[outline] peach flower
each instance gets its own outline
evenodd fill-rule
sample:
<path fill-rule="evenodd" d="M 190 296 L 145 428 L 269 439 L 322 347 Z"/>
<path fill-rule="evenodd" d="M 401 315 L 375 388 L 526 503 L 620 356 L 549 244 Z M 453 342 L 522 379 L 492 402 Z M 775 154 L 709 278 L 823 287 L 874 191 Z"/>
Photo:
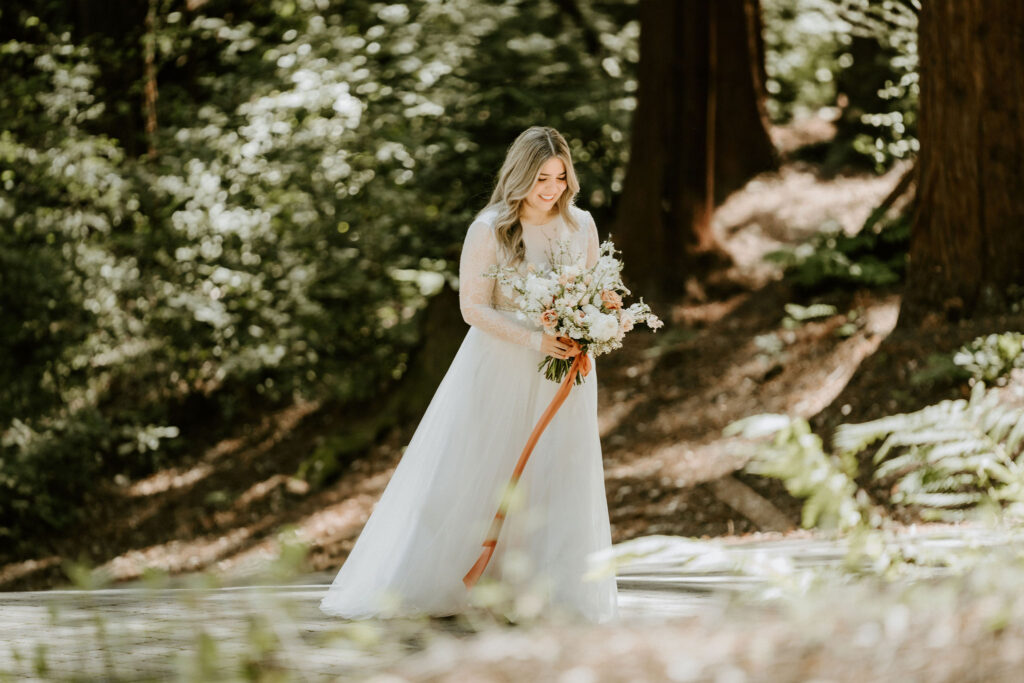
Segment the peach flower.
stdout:
<path fill-rule="evenodd" d="M 603 305 L 609 310 L 616 310 L 622 308 L 622 300 L 620 295 L 616 292 L 612 290 L 602 290 L 600 294 Z"/>
<path fill-rule="evenodd" d="M 547 309 L 540 315 L 540 321 L 543 326 L 550 329 L 557 326 L 559 317 L 557 311 L 554 309 Z"/>
<path fill-rule="evenodd" d="M 634 324 L 634 320 L 632 315 L 628 311 L 621 313 L 620 322 L 620 330 L 624 333 L 629 331 L 633 328 Z"/>

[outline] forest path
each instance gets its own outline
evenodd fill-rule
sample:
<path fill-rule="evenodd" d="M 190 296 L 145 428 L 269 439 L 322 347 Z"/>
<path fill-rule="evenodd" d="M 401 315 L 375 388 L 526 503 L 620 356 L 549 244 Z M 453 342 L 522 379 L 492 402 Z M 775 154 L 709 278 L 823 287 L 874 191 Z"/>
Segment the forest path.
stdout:
<path fill-rule="evenodd" d="M 509 638 L 525 637 L 543 621 L 524 627 L 498 629 L 495 624 L 462 620 L 371 620 L 354 626 L 320 613 L 317 604 L 334 574 L 322 571 L 264 585 L 203 586 L 198 576 L 178 577 L 161 586 L 0 593 L 0 673 L 21 678 L 103 678 L 107 680 L 131 680 L 179 675 L 192 680 L 223 680 L 248 665 L 252 671 L 282 670 L 307 681 L 368 674 L 390 667 L 403 665 L 407 658 L 441 650 L 454 639 L 477 645 L 498 633 Z M 618 556 L 637 555 L 618 568 L 621 628 L 612 634 L 664 623 L 685 623 L 688 618 L 718 623 L 717 639 L 742 630 L 745 617 L 761 614 L 762 606 L 821 572 L 841 573 L 848 543 L 803 530 L 790 535 L 770 534 L 755 540 L 707 541 L 658 536 L 639 538 L 616 547 Z M 1024 545 L 1022 535 L 966 525 L 937 525 L 902 529 L 890 539 L 909 557 L 947 557 L 980 549 Z M 947 566 L 930 573 L 934 578 L 952 572 Z"/>

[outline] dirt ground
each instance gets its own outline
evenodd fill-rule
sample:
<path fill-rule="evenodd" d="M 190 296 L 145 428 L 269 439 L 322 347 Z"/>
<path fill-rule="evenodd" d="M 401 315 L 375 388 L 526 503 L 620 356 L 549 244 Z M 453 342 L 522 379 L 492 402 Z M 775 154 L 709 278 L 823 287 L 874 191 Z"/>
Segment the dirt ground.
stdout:
<path fill-rule="evenodd" d="M 840 421 L 860 421 L 947 397 L 956 387 L 909 386 L 906 374 L 931 352 L 952 349 L 973 337 L 974 328 L 938 329 L 914 339 L 900 338 L 882 358 L 874 357 L 895 326 L 899 305 L 898 290 L 834 291 L 820 299 L 837 307 L 838 314 L 787 330 L 782 324 L 786 302 L 803 302 L 762 255 L 783 245 L 801 242 L 828 224 L 853 232 L 897 182 L 905 168 L 897 167 L 884 176 L 817 177 L 814 167 L 797 161 L 757 178 L 727 200 L 715 216 L 715 231 L 736 265 L 727 273 L 728 295 L 706 298 L 694 290 L 659 312 L 667 324 L 660 332 L 638 331 L 628 336 L 624 349 L 599 359 L 599 416 L 614 542 L 644 535 L 726 536 L 790 529 L 798 523 L 800 505 L 778 483 L 737 472 L 744 460 L 720 433 L 732 420 L 767 411 L 807 417 L 825 431 Z M 416 424 L 393 429 L 367 452 L 353 459 L 334 482 L 318 491 L 293 476 L 304 459 L 334 431 L 342 416 L 337 408 L 308 402 L 295 404 L 197 448 L 192 461 L 137 481 L 108 486 L 92 500 L 89 523 L 60 539 L 41 539 L 39 555 L 0 567 L 0 590 L 37 589 L 67 584 L 63 563 L 71 559 L 102 567 L 114 581 L 134 580 L 150 567 L 177 573 L 204 569 L 244 576 L 278 551 L 277 533 L 288 524 L 311 546 L 310 570 L 336 569 L 343 562 L 386 483 Z"/>

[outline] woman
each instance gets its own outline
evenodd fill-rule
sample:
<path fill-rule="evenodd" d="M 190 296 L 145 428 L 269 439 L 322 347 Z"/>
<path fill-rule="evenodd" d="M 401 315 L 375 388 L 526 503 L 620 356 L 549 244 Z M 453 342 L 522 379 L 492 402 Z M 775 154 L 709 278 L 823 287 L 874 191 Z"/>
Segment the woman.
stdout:
<path fill-rule="evenodd" d="M 576 341 L 546 334 L 539 323 L 518 320 L 512 301 L 484 272 L 492 265 L 512 265 L 524 273 L 529 267 L 566 259 L 590 268 L 598 260 L 599 240 L 592 216 L 572 205 L 579 188 L 566 141 L 554 128 L 534 126 L 525 131 L 511 144 L 489 203 L 470 224 L 459 263 L 460 309 L 470 328 L 353 549 L 319 606 L 325 613 L 350 618 L 426 614 L 440 616 L 457 614 L 472 603 L 462 578 L 473 564 L 523 446 L 560 385 L 544 378 L 537 367 L 546 355 L 568 359 L 580 353 Z M 596 622 L 618 619 L 615 576 L 586 577 L 589 554 L 609 551 L 611 541 L 597 419 L 597 372 L 593 366 L 582 385 L 575 386 L 538 441 L 518 483 L 494 553 L 480 580 L 493 579 L 538 596 L 556 611 Z"/>

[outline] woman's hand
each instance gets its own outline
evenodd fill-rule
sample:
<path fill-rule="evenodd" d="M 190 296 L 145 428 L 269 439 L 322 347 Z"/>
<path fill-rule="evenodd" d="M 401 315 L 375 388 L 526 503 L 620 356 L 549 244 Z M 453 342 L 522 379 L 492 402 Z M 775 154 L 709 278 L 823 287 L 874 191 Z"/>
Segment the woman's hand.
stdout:
<path fill-rule="evenodd" d="M 563 359 L 571 358 L 581 353 L 581 345 L 576 341 L 568 337 L 543 335 L 541 352 L 556 358 Z"/>

